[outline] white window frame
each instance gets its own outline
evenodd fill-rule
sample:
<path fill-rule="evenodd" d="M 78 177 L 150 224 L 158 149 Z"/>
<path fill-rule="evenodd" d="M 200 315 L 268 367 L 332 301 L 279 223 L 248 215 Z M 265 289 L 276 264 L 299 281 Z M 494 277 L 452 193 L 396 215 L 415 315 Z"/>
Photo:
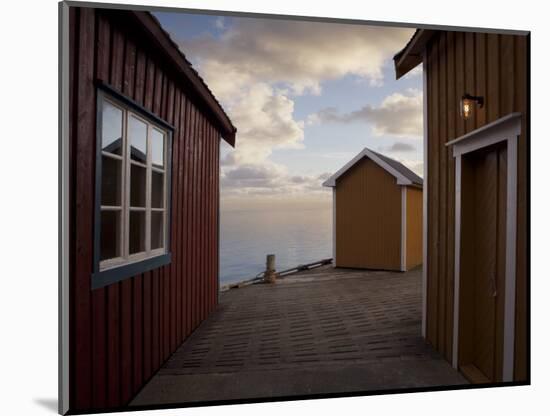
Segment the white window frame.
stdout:
<path fill-rule="evenodd" d="M 112 91 L 98 90 L 97 114 L 98 118 L 96 138 L 97 142 L 95 211 L 96 215 L 94 239 L 94 277 L 92 287 L 100 287 L 164 264 L 170 261 L 169 243 L 170 233 L 170 224 L 171 140 L 173 128 L 131 100 Z M 122 111 L 122 149 L 121 156 L 102 150 L 102 113 L 105 102 Z M 101 183 L 103 156 L 121 161 L 121 200 L 119 206 L 102 205 Z M 103 211 L 120 211 L 119 250 L 121 256 L 101 260 L 101 216 Z M 146 164 L 131 159 L 129 128 L 130 116 L 146 124 Z M 145 212 L 145 250 L 137 253 L 130 253 L 130 213 L 137 211 Z M 146 169 L 145 194 L 145 207 L 135 207 L 130 205 L 131 180 L 131 165 L 139 166 Z M 164 136 L 163 149 L 163 169 L 152 165 L 152 135 L 154 129 Z M 152 249 L 152 216 L 155 211 L 163 214 L 161 247 Z M 152 206 L 153 172 L 163 173 L 162 189 L 162 208 Z"/>

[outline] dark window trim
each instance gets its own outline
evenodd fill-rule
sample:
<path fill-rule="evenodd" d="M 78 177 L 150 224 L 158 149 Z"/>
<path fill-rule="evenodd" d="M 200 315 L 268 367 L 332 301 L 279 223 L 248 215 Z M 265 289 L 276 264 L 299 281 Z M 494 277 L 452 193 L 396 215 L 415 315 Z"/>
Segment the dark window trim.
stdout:
<path fill-rule="evenodd" d="M 103 287 L 171 263 L 171 253 L 170 249 L 171 235 L 171 218 L 172 196 L 171 190 L 172 168 L 172 140 L 174 127 L 128 97 L 123 95 L 111 86 L 99 80 L 96 83 L 98 89 L 96 107 L 96 140 L 94 214 L 93 269 L 91 281 L 92 290 Z M 166 169 L 167 179 L 166 189 L 167 193 L 166 220 L 166 253 L 131 263 L 124 264 L 100 271 L 99 267 L 100 261 L 100 236 L 101 206 L 102 140 L 102 104 L 104 97 L 119 103 L 147 119 L 167 132 L 167 165 Z"/>
<path fill-rule="evenodd" d="M 160 267 L 171 263 L 171 253 L 168 253 L 156 256 L 132 263 L 129 263 L 108 269 L 92 274 L 92 289 L 98 289 L 123 280 Z"/>
<path fill-rule="evenodd" d="M 106 93 L 117 100 L 122 104 L 139 113 L 146 118 L 157 124 L 164 129 L 174 131 L 175 127 L 146 108 L 129 97 L 123 94 L 111 85 L 100 79 L 96 79 L 96 84 L 97 88 Z"/>

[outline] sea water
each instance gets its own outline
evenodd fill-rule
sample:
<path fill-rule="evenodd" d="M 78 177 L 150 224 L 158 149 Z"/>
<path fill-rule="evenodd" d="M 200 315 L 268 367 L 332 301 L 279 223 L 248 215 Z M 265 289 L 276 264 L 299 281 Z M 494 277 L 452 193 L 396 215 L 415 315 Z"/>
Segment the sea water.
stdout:
<path fill-rule="evenodd" d="M 266 254 L 276 254 L 276 267 L 278 271 L 327 258 L 332 257 L 332 208 L 322 207 L 320 208 L 284 209 L 278 208 L 273 210 L 265 209 L 220 211 L 220 286 L 252 278 L 265 269 Z"/>

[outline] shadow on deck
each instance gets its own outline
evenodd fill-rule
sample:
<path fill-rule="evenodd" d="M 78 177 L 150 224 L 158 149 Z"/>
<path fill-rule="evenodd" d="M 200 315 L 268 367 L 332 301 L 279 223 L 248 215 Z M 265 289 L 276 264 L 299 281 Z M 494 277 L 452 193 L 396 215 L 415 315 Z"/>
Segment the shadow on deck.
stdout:
<path fill-rule="evenodd" d="M 421 336 L 421 269 L 400 273 L 339 269 L 325 266 L 318 269 L 298 273 L 279 280 L 275 285 L 259 284 L 221 293 L 219 307 L 172 356 L 133 401 L 130 405 L 146 405 L 304 395 L 467 384 L 466 380 L 424 342 Z"/>

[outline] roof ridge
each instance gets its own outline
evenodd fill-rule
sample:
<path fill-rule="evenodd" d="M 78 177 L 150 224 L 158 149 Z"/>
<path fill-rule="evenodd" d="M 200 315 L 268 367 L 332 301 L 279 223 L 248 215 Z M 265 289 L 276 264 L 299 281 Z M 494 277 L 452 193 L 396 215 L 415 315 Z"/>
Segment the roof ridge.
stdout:
<path fill-rule="evenodd" d="M 369 149 L 371 152 L 381 157 L 389 160 L 397 164 L 407 172 L 409 173 L 408 177 L 414 183 L 422 184 L 423 182 L 423 178 L 422 178 L 411 169 L 405 165 L 405 164 L 398 160 L 394 158 L 392 158 L 382 153 L 374 151 L 370 149 Z"/>
<path fill-rule="evenodd" d="M 379 156 L 383 157 L 401 165 L 402 166 L 406 169 L 414 173 L 410 168 L 409 168 L 402 162 L 397 159 L 391 157 L 379 152 L 373 150 L 368 148 L 366 148 L 366 149 Z"/>
<path fill-rule="evenodd" d="M 396 178 L 397 185 L 423 185 L 423 179 L 402 163 L 394 159 L 373 150 L 365 146 L 356 156 L 324 182 L 323 181 L 323 186 L 332 187 L 336 186 L 336 179 L 337 179 L 344 174 L 363 158 L 367 157 Z"/>

